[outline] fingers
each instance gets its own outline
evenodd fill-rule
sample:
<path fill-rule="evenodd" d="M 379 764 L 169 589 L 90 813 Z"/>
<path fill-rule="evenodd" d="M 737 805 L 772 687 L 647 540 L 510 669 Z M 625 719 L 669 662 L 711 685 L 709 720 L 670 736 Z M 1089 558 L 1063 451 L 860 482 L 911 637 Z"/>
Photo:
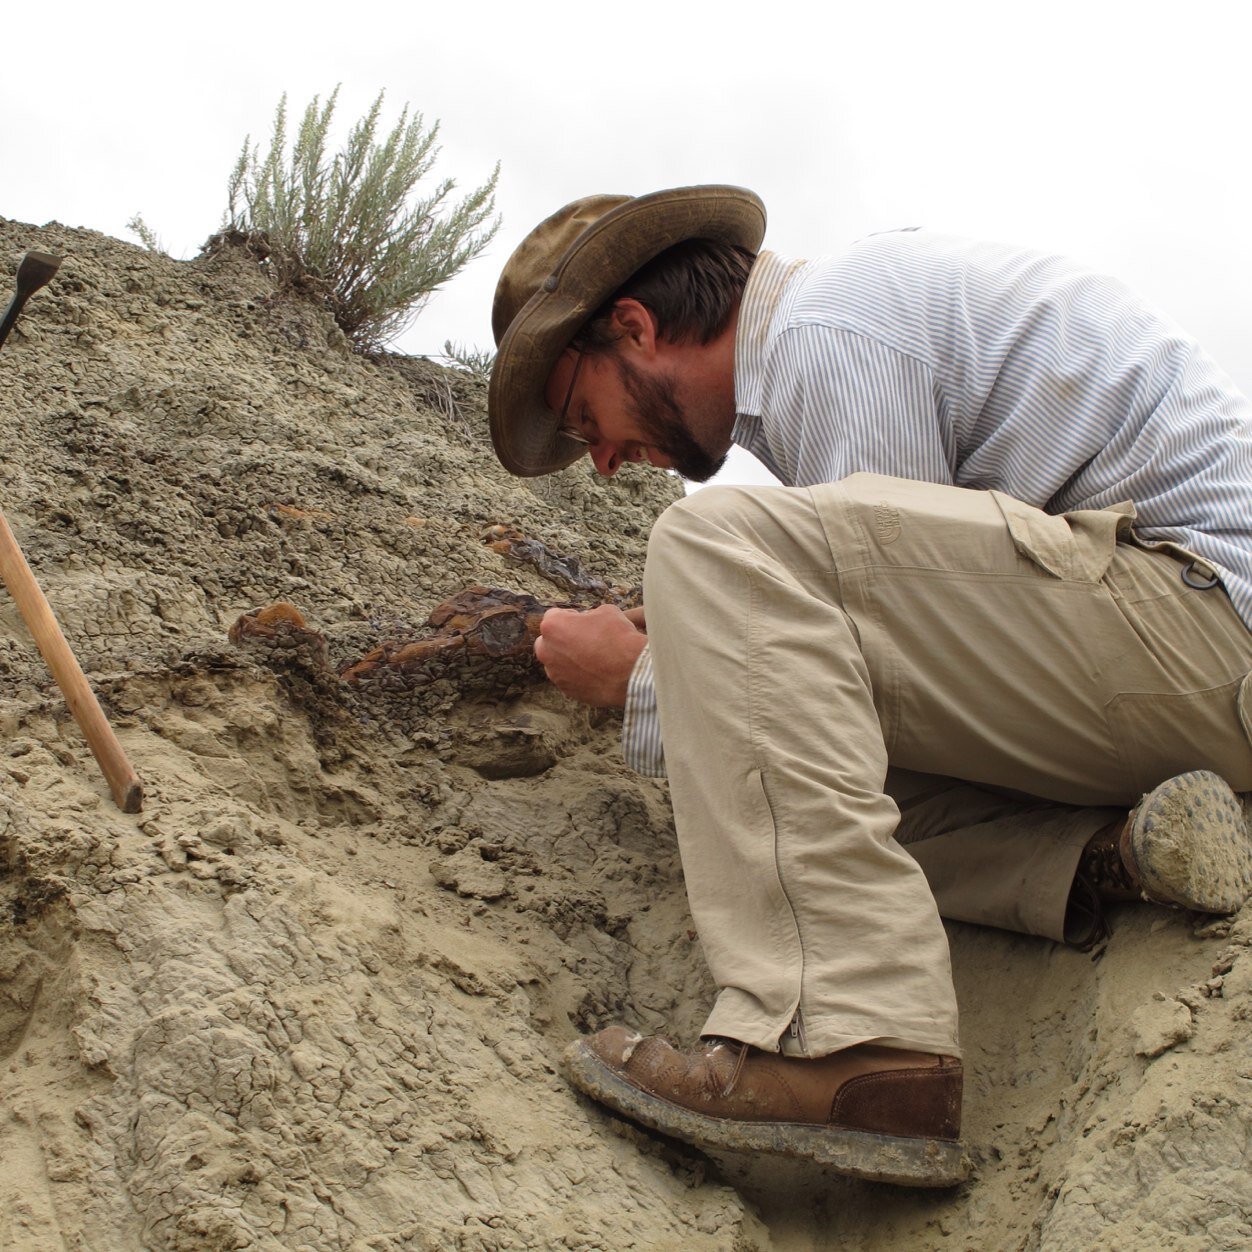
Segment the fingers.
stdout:
<path fill-rule="evenodd" d="M 553 685 L 571 698 L 600 707 L 624 707 L 629 676 L 640 653 L 646 645 L 646 638 L 622 611 L 610 604 L 585 612 L 567 609 L 549 609 L 540 623 L 540 635 L 535 644 L 535 654 Z"/>
<path fill-rule="evenodd" d="M 550 608 L 545 612 L 540 624 L 540 633 L 534 644 L 535 657 L 545 666 L 555 654 L 555 650 L 559 647 L 563 637 L 561 618 L 570 619 L 582 616 L 579 611 L 562 608 Z"/>

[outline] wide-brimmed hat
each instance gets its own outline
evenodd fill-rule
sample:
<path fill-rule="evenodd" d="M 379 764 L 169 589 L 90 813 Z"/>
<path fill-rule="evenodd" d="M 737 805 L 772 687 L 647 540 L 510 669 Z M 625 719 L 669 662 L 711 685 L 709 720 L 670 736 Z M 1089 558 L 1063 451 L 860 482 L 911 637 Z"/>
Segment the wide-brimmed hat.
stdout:
<path fill-rule="evenodd" d="M 585 452 L 584 446 L 558 433 L 559 416 L 546 405 L 543 390 L 557 358 L 584 323 L 635 272 L 666 249 L 690 239 L 709 239 L 757 251 L 765 232 L 765 209 L 757 195 L 739 187 L 711 185 L 671 189 L 643 196 L 597 195 L 574 201 L 544 221 L 525 238 L 506 263 L 497 285 L 493 308 L 493 331 L 498 349 L 489 388 L 490 429 L 496 453 L 506 469 L 519 476 L 537 476 L 564 468 Z"/>

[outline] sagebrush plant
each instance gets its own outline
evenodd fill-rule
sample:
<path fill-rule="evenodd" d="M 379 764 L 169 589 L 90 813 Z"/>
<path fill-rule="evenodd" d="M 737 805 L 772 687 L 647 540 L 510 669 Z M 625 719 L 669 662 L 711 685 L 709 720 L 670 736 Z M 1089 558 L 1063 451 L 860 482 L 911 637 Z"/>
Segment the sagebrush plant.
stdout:
<path fill-rule="evenodd" d="M 443 356 L 452 366 L 469 374 L 478 381 L 489 381 L 496 355 L 494 351 L 464 346 L 459 341 L 445 340 Z"/>
<path fill-rule="evenodd" d="M 147 223 L 140 213 L 136 213 L 126 224 L 126 229 L 137 236 L 145 249 L 151 252 L 165 253 L 165 249 L 163 243 L 158 235 Z"/>
<path fill-rule="evenodd" d="M 414 321 L 429 296 L 484 250 L 499 228 L 494 198 L 499 172 L 498 162 L 489 180 L 457 202 L 451 199 L 455 181 L 445 177 L 427 195 L 415 196 L 415 187 L 430 173 L 438 156 L 438 120 L 427 129 L 422 114 L 404 108 L 396 125 L 380 143 L 375 141 L 384 95 L 381 91 L 364 117 L 353 126 L 343 149 L 331 157 L 326 147 L 339 91 L 337 86 L 323 105 L 316 96 L 305 111 L 293 144 L 288 152 L 286 94 L 278 104 L 269 151 L 264 155 L 246 139 L 228 184 L 227 228 L 247 234 L 264 233 L 270 251 L 266 261 L 283 287 L 315 294 L 323 300 L 343 332 L 362 351 L 378 350 Z"/>

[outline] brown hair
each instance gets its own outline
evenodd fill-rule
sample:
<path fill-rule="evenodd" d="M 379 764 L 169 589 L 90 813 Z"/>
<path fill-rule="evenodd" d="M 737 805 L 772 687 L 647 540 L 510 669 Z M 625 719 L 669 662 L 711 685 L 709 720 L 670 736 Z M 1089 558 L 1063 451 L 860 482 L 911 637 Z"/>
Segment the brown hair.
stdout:
<path fill-rule="evenodd" d="M 726 328 L 741 296 L 756 255 L 748 249 L 707 239 L 691 239 L 665 250 L 638 270 L 604 302 L 573 338 L 571 346 L 591 354 L 610 349 L 619 336 L 610 326 L 614 302 L 627 298 L 637 300 L 655 316 L 658 336 L 674 343 L 695 342 L 702 345 L 712 341 Z"/>

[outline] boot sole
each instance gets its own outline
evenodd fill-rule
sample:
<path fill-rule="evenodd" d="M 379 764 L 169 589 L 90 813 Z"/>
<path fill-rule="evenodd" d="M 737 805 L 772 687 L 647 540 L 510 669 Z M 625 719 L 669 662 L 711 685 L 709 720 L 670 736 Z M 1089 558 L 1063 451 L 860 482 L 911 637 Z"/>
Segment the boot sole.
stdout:
<path fill-rule="evenodd" d="M 917 1187 L 953 1187 L 968 1179 L 970 1163 L 960 1143 L 947 1140 L 893 1136 L 842 1128 L 780 1122 L 734 1121 L 700 1114 L 639 1089 L 611 1068 L 582 1042 L 575 1042 L 564 1052 L 562 1071 L 574 1087 L 611 1109 L 654 1130 L 704 1150 L 720 1149 L 740 1152 L 769 1153 L 809 1160 L 856 1178 Z"/>
<path fill-rule="evenodd" d="M 1135 815 L 1130 834 L 1130 851 L 1142 881 L 1144 894 L 1152 900 L 1202 912 L 1223 914 L 1237 911 L 1252 892 L 1252 845 L 1240 800 L 1222 778 L 1210 771 L 1195 771 L 1169 779 L 1146 796 Z"/>

